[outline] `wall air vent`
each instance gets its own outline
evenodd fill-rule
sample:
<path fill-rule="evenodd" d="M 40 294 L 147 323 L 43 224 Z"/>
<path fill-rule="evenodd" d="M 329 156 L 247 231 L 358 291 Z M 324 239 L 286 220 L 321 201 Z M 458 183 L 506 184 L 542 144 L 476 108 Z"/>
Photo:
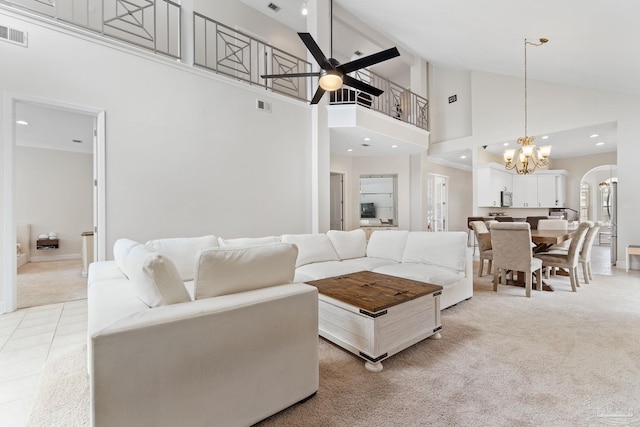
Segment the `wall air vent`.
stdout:
<path fill-rule="evenodd" d="M 27 47 L 28 43 L 27 42 L 28 40 L 27 33 L 22 31 L 7 27 L 7 26 L 0 25 L 0 40 L 8 42 L 22 46 Z"/>
<path fill-rule="evenodd" d="M 257 99 L 256 106 L 257 109 L 260 110 L 267 112 L 271 112 L 271 104 L 267 102 Z"/>
<path fill-rule="evenodd" d="M 269 8 L 275 12 L 278 12 L 281 8 L 277 5 L 271 2 L 271 3 L 268 4 L 268 8 Z"/>

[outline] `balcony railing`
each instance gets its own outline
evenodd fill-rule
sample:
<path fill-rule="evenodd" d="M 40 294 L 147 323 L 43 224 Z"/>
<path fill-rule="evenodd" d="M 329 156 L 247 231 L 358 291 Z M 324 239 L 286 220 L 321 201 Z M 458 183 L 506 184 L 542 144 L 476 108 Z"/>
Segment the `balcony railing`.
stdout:
<path fill-rule="evenodd" d="M 354 72 L 352 76 L 375 87 L 382 89 L 384 93 L 377 97 L 368 94 L 354 89 L 343 87 L 331 95 L 330 104 L 357 104 L 410 124 L 425 130 L 429 129 L 428 116 L 428 100 L 369 70 L 365 69 Z"/>
<path fill-rule="evenodd" d="M 305 101 L 309 101 L 308 88 L 310 79 L 297 77 L 291 78 L 263 79 L 259 75 L 291 73 L 311 72 L 311 64 L 305 60 L 295 56 L 244 33 L 198 13 L 194 11 L 194 65 L 252 84 L 259 85 L 278 93 Z"/>
<path fill-rule="evenodd" d="M 0 2 L 32 11 L 58 21 L 76 26 L 177 59 L 182 58 L 181 45 L 181 6 L 170 0 L 0 0 Z M 283 74 L 312 72 L 311 63 L 251 36 L 198 13 L 193 12 L 193 50 L 194 65 L 254 85 L 258 85 L 274 92 L 308 102 L 317 84 L 317 78 L 299 77 L 267 79 L 260 78 L 261 74 Z M 358 104 L 428 131 L 428 100 L 369 70 L 363 69 L 352 73 L 353 77 L 382 89 L 384 93 L 379 98 L 351 88 L 343 88 L 330 94 L 330 104 Z"/>
<path fill-rule="evenodd" d="M 181 26 L 180 19 L 181 9 L 180 5 L 169 0 L 4 0 L 5 3 L 17 6 L 65 23 L 74 25 L 128 43 L 174 58 L 181 58 Z"/>

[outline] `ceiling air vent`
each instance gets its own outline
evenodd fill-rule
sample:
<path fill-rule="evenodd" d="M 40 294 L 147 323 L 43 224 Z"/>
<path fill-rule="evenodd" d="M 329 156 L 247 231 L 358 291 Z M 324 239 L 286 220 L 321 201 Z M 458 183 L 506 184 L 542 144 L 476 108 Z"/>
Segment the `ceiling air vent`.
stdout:
<path fill-rule="evenodd" d="M 269 8 L 274 11 L 277 12 L 281 9 L 279 6 L 271 2 L 271 3 L 268 4 L 268 8 Z"/>
<path fill-rule="evenodd" d="M 0 26 L 0 40 L 27 47 L 27 33 L 22 31 L 11 28 L 1 25 Z"/>

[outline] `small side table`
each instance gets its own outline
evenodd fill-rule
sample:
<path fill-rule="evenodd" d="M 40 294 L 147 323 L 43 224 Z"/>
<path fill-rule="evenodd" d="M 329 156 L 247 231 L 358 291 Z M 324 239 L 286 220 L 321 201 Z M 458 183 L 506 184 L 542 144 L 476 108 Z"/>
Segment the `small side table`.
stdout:
<path fill-rule="evenodd" d="M 629 272 L 630 265 L 631 259 L 631 255 L 640 255 L 640 245 L 627 245 L 626 250 L 626 272 Z"/>
<path fill-rule="evenodd" d="M 39 250 L 47 250 L 58 249 L 59 247 L 59 239 L 37 239 L 36 244 L 36 249 Z"/>

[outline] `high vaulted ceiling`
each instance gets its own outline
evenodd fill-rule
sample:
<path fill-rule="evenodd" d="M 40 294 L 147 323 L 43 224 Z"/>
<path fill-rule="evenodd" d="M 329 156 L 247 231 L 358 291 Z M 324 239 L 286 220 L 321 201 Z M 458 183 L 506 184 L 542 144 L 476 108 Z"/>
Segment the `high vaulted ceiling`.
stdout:
<path fill-rule="evenodd" d="M 535 68 L 529 64 L 528 75 L 529 79 L 631 94 L 640 96 L 640 57 L 637 45 L 640 38 L 640 27 L 636 22 L 640 12 L 640 2 L 631 0 L 538 0 L 529 2 L 510 0 L 334 0 L 335 5 L 356 16 L 401 47 L 413 52 L 434 65 L 466 70 L 475 70 L 521 77 L 523 73 L 523 39 L 536 40 L 543 36 L 551 41 L 543 48 L 535 51 Z M 610 125 L 594 124 L 594 128 L 562 131 L 563 147 L 556 145 L 552 152 L 559 158 L 585 153 L 585 134 L 607 134 L 606 147 L 599 146 L 602 151 L 614 151 L 616 147 L 616 131 Z M 290 20 L 282 19 L 297 31 L 304 30 L 305 20 L 298 15 L 304 0 L 271 0 L 289 14 Z M 356 34 L 347 40 L 341 39 L 339 48 L 348 45 L 347 51 L 357 50 L 361 42 L 366 53 L 371 40 Z M 260 10 L 265 8 L 270 0 L 240 0 Z M 451 161 L 459 160 L 460 153 L 451 153 Z M 343 29 L 338 26 L 334 30 L 334 39 Z M 279 20 L 277 14 L 265 13 Z M 500 143 L 493 147 L 497 153 Z M 470 155 L 464 161 L 470 164 Z"/>

